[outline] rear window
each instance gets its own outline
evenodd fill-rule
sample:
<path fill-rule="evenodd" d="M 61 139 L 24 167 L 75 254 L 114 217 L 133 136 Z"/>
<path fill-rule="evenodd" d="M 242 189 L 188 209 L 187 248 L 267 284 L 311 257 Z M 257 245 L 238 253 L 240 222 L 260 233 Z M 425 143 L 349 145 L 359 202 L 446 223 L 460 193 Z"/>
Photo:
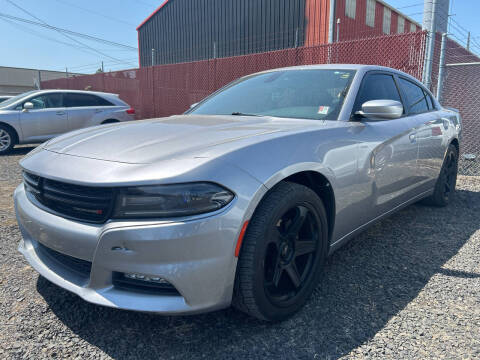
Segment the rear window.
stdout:
<path fill-rule="evenodd" d="M 78 107 L 101 106 L 112 106 L 113 104 L 107 100 L 98 96 L 90 94 L 71 93 L 67 93 L 65 97 L 65 103 L 67 107 Z"/>

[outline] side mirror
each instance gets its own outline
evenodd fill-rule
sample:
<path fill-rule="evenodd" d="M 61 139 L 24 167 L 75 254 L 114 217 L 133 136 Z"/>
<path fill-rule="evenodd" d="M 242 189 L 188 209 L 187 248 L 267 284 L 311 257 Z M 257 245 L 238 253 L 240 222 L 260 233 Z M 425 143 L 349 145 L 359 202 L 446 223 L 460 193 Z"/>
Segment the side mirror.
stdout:
<path fill-rule="evenodd" d="M 30 102 L 25 102 L 23 105 L 23 110 L 26 111 L 27 111 L 34 108 L 34 104 Z"/>
<path fill-rule="evenodd" d="M 395 119 L 400 118 L 403 114 L 403 105 L 399 101 L 391 100 L 372 100 L 365 102 L 362 106 L 362 110 L 357 112 L 356 114 L 369 119 L 376 120 Z"/>
<path fill-rule="evenodd" d="M 190 109 L 191 109 L 198 105 L 199 103 L 198 102 L 190 105 Z"/>

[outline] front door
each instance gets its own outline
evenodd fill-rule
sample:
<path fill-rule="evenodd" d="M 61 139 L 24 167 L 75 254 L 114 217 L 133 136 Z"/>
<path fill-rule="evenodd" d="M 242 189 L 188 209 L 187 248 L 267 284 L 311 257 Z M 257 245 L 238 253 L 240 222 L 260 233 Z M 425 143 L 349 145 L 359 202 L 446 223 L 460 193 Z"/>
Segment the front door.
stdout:
<path fill-rule="evenodd" d="M 418 180 L 417 168 L 418 146 L 415 120 L 406 114 L 400 118 L 388 120 L 374 120 L 366 118 L 356 120 L 362 122 L 363 128 L 358 134 L 361 143 L 360 150 L 366 153 L 364 167 L 369 173 L 372 179 L 371 196 L 371 219 L 383 214 L 410 199 L 415 192 Z M 354 113 L 361 109 L 361 105 L 367 101 L 384 99 L 389 100 L 394 100 L 404 103 L 395 76 L 386 72 L 369 72 L 365 77 L 363 81 L 353 109 Z"/>
<path fill-rule="evenodd" d="M 24 142 L 41 142 L 68 131 L 68 118 L 66 110 L 63 104 L 63 95 L 60 93 L 47 93 L 30 98 L 25 101 L 33 104 L 33 109 L 23 109 L 23 103 L 20 115 L 20 122 L 24 139 Z"/>

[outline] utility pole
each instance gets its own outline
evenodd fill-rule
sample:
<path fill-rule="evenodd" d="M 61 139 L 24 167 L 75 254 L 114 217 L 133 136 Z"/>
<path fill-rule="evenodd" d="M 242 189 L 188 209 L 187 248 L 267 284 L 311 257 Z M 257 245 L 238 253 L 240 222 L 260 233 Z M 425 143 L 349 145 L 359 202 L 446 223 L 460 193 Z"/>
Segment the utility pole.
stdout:
<path fill-rule="evenodd" d="M 102 74 L 104 71 L 104 63 L 102 60 L 101 65 Z"/>
<path fill-rule="evenodd" d="M 70 77 L 69 76 L 68 72 L 68 68 L 66 66 L 65 70 L 66 74 L 66 78 Z"/>
<path fill-rule="evenodd" d="M 340 22 L 341 22 L 340 18 L 338 18 L 336 24 L 337 24 L 336 33 L 336 40 L 337 44 L 339 42 L 340 28 Z"/>
<path fill-rule="evenodd" d="M 445 61 L 446 45 L 447 33 L 442 33 L 441 48 L 440 53 L 439 70 L 437 82 L 437 92 L 436 96 L 438 101 L 440 102 L 442 97 L 444 79 L 445 69 Z"/>
<path fill-rule="evenodd" d="M 469 51 L 470 51 L 470 42 L 471 34 L 472 33 L 468 32 L 467 41 L 466 50 Z"/>
<path fill-rule="evenodd" d="M 153 47 L 151 50 L 151 65 L 154 66 L 155 64 L 155 50 Z"/>
<path fill-rule="evenodd" d="M 213 43 L 213 58 L 216 59 L 217 57 L 217 44 L 215 40 Z"/>
<path fill-rule="evenodd" d="M 431 15 L 431 21 L 430 25 L 426 61 L 424 72 L 423 82 L 429 90 L 431 86 L 431 79 L 433 63 L 435 42 L 436 33 L 437 3 L 438 0 L 432 0 Z"/>

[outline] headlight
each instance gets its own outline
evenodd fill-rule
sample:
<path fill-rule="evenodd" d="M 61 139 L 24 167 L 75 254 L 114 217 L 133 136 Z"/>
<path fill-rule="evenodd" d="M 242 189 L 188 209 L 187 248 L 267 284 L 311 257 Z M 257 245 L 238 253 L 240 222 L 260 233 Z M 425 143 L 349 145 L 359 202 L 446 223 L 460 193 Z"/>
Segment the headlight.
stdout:
<path fill-rule="evenodd" d="M 172 217 L 185 216 L 215 211 L 222 208 L 232 201 L 234 194 L 228 190 L 218 185 L 211 183 L 187 183 L 182 184 L 150 186 L 126 188 L 119 191 L 114 210 L 113 217 L 118 218 L 139 218 Z"/>

